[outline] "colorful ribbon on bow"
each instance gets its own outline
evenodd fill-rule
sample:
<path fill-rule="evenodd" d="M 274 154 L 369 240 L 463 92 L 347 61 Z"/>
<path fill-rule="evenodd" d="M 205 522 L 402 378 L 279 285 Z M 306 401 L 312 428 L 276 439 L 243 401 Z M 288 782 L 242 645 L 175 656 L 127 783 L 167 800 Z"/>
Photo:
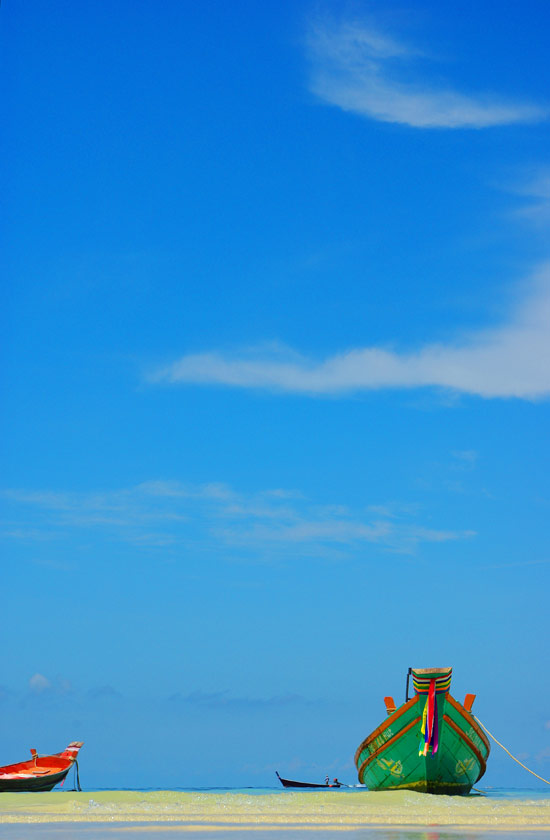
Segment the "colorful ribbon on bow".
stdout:
<path fill-rule="evenodd" d="M 437 706 L 436 683 L 435 679 L 430 680 L 428 695 L 423 714 L 422 720 L 421 735 L 424 736 L 419 745 L 419 756 L 426 756 L 431 751 L 432 755 L 438 751 L 438 717 Z"/>

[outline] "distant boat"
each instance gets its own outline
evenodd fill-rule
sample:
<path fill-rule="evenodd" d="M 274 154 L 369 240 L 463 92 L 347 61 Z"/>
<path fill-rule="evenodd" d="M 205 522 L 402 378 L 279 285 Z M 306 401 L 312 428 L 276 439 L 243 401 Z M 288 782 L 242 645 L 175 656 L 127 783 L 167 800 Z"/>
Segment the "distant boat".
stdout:
<path fill-rule="evenodd" d="M 79 751 L 84 742 L 72 742 L 63 752 L 52 755 L 38 755 L 36 749 L 31 749 L 32 759 L 25 761 L 0 767 L 0 791 L 26 792 L 41 791 L 50 791 L 56 785 L 63 781 L 76 760 Z"/>
<path fill-rule="evenodd" d="M 490 747 L 489 741 L 470 712 L 476 695 L 467 694 L 463 704 L 454 699 L 449 692 L 453 668 L 408 669 L 406 702 L 397 709 L 392 697 L 384 697 L 388 718 L 361 743 L 355 755 L 359 781 L 365 784 L 369 790 L 391 790 L 408 789 L 420 792 L 439 794 L 467 794 L 485 773 Z M 415 695 L 408 700 L 409 678 L 412 674 Z"/>
<path fill-rule="evenodd" d="M 276 770 L 276 774 L 282 784 L 286 788 L 321 788 L 325 789 L 330 788 L 339 788 L 343 785 L 335 780 L 331 783 L 317 784 L 290 780 L 282 778 Z"/>

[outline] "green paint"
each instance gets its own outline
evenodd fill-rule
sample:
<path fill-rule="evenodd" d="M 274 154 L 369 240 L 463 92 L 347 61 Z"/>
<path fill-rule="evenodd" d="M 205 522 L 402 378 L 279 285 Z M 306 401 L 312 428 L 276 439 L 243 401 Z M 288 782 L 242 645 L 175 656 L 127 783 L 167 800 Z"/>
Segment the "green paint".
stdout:
<path fill-rule="evenodd" d="M 419 755 L 419 746 L 423 740 L 421 733 L 422 715 L 426 701 L 426 695 L 417 695 L 397 709 L 382 725 L 382 731 L 366 745 L 364 741 L 355 757 L 360 779 L 370 790 L 389 790 L 410 789 L 420 792 L 444 794 L 467 794 L 484 773 L 485 769 L 471 743 L 486 762 L 490 750 L 478 732 L 470 714 L 447 693 L 437 696 L 439 733 L 439 744 L 437 754 Z M 461 735 L 443 717 L 449 718 L 460 731 Z"/>

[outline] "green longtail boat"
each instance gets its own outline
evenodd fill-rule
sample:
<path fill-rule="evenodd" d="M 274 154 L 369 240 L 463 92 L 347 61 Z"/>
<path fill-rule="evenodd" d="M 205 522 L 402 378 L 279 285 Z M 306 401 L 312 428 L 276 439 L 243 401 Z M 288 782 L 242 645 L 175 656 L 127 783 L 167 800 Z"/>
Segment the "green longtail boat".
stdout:
<path fill-rule="evenodd" d="M 410 669 L 407 676 L 406 702 L 397 709 L 392 697 L 384 697 L 388 718 L 359 745 L 355 757 L 359 780 L 371 790 L 390 790 L 409 789 L 419 792 L 450 795 L 467 794 L 485 772 L 490 746 L 488 739 L 470 712 L 476 695 L 467 694 L 463 704 L 454 699 L 449 692 L 452 668 Z M 413 678 L 414 696 L 408 700 L 409 676 Z"/>

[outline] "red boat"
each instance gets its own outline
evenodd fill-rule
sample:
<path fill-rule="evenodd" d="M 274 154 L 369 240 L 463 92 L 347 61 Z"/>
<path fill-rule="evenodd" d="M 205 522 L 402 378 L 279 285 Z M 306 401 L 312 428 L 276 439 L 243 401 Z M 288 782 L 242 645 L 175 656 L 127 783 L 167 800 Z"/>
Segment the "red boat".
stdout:
<path fill-rule="evenodd" d="M 0 791 L 24 792 L 49 791 L 56 785 L 64 780 L 72 766 L 75 764 L 79 750 L 83 746 L 83 742 L 72 742 L 63 752 L 52 755 L 39 755 L 35 749 L 31 749 L 32 758 L 30 760 L 0 767 Z"/>

